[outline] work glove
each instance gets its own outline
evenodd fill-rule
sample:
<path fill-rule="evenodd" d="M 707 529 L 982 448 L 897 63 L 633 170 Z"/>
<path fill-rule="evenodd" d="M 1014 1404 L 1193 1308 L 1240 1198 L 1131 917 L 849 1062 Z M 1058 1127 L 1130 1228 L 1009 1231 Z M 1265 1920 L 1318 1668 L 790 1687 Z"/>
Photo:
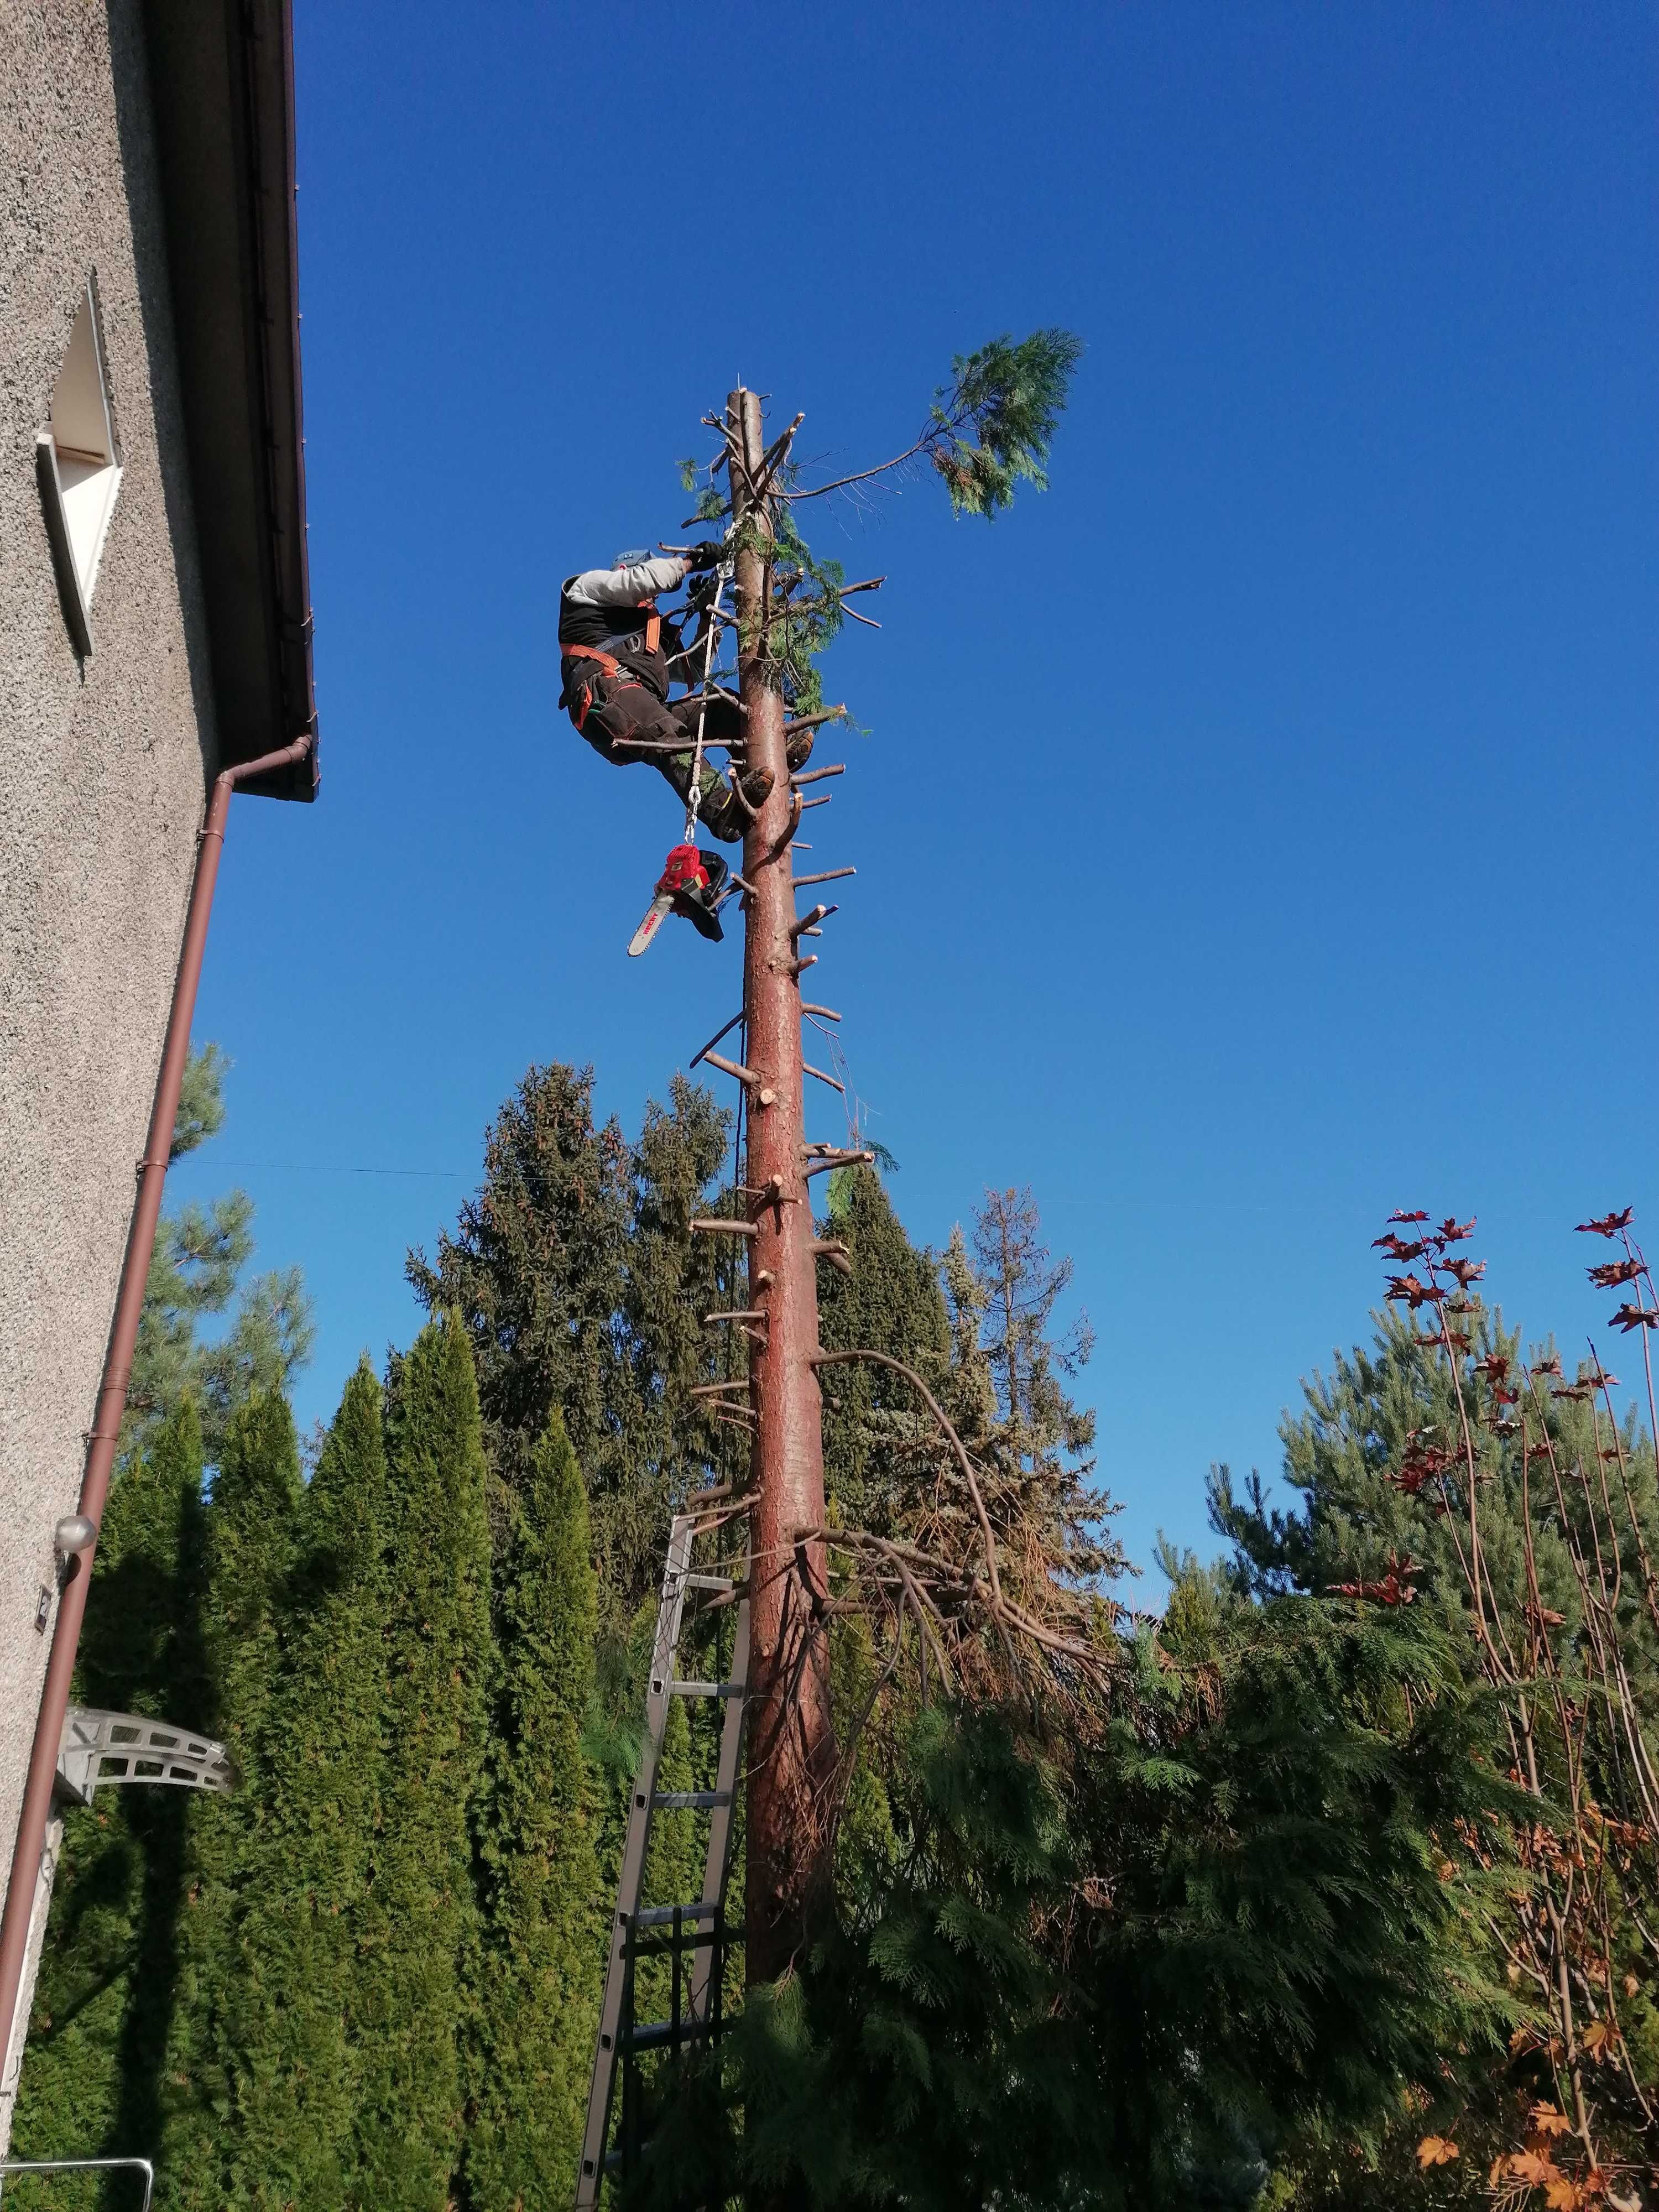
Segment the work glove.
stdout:
<path fill-rule="evenodd" d="M 718 567 L 726 559 L 726 547 L 719 541 L 704 541 L 692 547 L 686 556 L 689 569 L 693 572 L 705 571 Z"/>

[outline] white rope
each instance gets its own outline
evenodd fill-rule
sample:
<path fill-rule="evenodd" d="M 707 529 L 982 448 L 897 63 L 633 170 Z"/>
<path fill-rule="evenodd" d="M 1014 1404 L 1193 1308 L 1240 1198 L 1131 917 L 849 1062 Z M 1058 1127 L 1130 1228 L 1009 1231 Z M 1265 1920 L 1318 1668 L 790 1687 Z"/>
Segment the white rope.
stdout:
<path fill-rule="evenodd" d="M 699 714 L 687 804 L 684 843 L 693 844 L 702 799 L 701 782 L 707 708 L 713 659 L 721 614 L 720 601 L 726 586 L 733 574 L 733 561 L 729 557 L 718 568 L 715 596 L 706 614 L 705 664 L 700 696 Z"/>

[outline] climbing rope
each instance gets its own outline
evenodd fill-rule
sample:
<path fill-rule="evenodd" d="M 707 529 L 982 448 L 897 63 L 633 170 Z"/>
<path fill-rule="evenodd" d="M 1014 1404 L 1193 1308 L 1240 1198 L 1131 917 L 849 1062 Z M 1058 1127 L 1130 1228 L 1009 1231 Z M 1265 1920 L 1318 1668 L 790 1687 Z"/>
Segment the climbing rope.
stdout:
<path fill-rule="evenodd" d="M 706 614 L 705 658 L 693 762 L 689 788 L 684 843 L 695 845 L 696 830 L 702 801 L 701 777 L 702 768 L 707 707 L 710 693 L 710 679 L 721 613 L 720 602 L 723 592 L 733 573 L 733 561 L 729 556 L 718 568 L 714 597 Z"/>

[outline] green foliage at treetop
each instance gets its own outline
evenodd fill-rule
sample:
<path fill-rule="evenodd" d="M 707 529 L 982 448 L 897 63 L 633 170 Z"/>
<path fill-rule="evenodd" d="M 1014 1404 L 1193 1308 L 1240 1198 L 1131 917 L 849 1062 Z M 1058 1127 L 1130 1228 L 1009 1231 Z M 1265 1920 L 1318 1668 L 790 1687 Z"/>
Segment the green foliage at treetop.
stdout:
<path fill-rule="evenodd" d="M 945 482 L 955 512 L 991 518 L 1012 502 L 1018 482 L 1029 481 L 1038 491 L 1048 488 L 1047 461 L 1060 414 L 1066 405 L 1071 376 L 1084 350 L 1080 338 L 1058 327 L 1046 327 L 1017 343 L 1006 333 L 969 354 L 953 357 L 954 381 L 936 394 L 925 447 Z"/>

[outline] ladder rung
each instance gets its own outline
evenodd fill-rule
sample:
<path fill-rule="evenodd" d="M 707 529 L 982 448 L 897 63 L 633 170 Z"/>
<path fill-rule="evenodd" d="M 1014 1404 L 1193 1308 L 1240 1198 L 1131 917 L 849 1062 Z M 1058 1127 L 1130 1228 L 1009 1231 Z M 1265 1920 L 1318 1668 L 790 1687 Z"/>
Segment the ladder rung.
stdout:
<path fill-rule="evenodd" d="M 637 2026 L 618 2039 L 619 2048 L 637 2051 L 664 2047 L 673 2040 L 676 2033 L 675 2024 L 669 2020 Z M 700 2039 L 708 2033 L 708 2024 L 683 2017 L 677 2032 L 682 2043 Z"/>
<path fill-rule="evenodd" d="M 684 1697 L 713 1698 L 722 1698 L 741 1697 L 745 1693 L 745 1685 L 736 1681 L 714 1681 L 685 1678 L 674 1680 L 670 1686 L 671 1694 Z"/>
<path fill-rule="evenodd" d="M 687 1809 L 705 1810 L 731 1804 L 732 1792 L 714 1790 L 692 1790 L 689 1791 L 659 1791 L 653 1793 L 652 1802 L 653 1809 Z"/>
<path fill-rule="evenodd" d="M 716 1909 L 714 1904 L 700 1902 L 677 1907 L 669 1906 L 641 1909 L 634 1915 L 634 1923 L 636 1927 L 672 1926 L 677 1910 L 683 1922 L 698 1920 L 712 1917 Z"/>
<path fill-rule="evenodd" d="M 708 1590 L 729 1594 L 737 1588 L 737 1583 L 730 1577 L 702 1573 L 688 1573 L 684 1578 L 684 1587 L 688 1589 Z"/>

